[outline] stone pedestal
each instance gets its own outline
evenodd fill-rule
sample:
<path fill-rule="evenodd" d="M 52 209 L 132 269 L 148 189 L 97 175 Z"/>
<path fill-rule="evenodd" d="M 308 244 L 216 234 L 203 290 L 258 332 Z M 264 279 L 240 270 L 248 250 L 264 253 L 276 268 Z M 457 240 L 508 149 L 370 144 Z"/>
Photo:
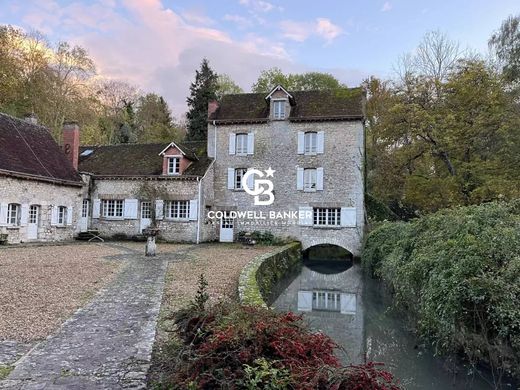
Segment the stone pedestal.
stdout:
<path fill-rule="evenodd" d="M 145 256 L 155 256 L 156 254 L 156 237 L 159 231 L 160 230 L 152 228 L 148 228 L 144 230 L 143 229 L 143 233 L 147 238 L 147 240 L 145 250 Z"/>

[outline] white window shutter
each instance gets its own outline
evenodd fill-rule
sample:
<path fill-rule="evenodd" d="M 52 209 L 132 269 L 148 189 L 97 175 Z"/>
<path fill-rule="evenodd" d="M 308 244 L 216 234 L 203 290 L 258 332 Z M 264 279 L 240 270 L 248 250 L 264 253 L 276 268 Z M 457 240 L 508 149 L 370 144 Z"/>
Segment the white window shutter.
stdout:
<path fill-rule="evenodd" d="M 303 190 L 304 184 L 304 169 L 301 167 L 297 167 L 297 190 Z"/>
<path fill-rule="evenodd" d="M 235 154 L 236 146 L 236 134 L 234 133 L 230 133 L 229 136 L 229 155 L 233 155 Z"/>
<path fill-rule="evenodd" d="M 124 202 L 124 218 L 127 219 L 137 219 L 138 217 L 138 200 L 136 199 L 125 199 Z"/>
<path fill-rule="evenodd" d="M 232 168 L 228 168 L 227 171 L 228 172 L 227 177 L 227 188 L 230 189 L 234 189 L 234 180 L 235 170 Z"/>
<path fill-rule="evenodd" d="M 249 132 L 247 136 L 247 154 L 249 155 L 253 155 L 254 153 L 254 134 L 253 132 Z"/>
<path fill-rule="evenodd" d="M 198 214 L 198 200 L 196 199 L 192 200 L 190 200 L 189 209 L 189 220 L 197 220 Z"/>
<path fill-rule="evenodd" d="M 313 224 L 313 209 L 312 207 L 300 206 L 299 209 L 299 225 L 304 226 L 312 226 Z"/>
<path fill-rule="evenodd" d="M 297 153 L 300 154 L 304 154 L 304 142 L 305 144 L 304 136 L 304 132 L 298 131 L 297 146 Z"/>
<path fill-rule="evenodd" d="M 1 204 L 0 205 L 0 225 L 6 225 L 7 223 L 8 204 L 7 203 L 3 203 Z"/>
<path fill-rule="evenodd" d="M 68 225 L 72 225 L 73 221 L 73 207 L 71 206 L 72 207 L 67 207 L 67 217 L 66 224 Z"/>
<path fill-rule="evenodd" d="M 56 226 L 58 221 L 58 206 L 52 206 L 51 217 L 51 226 Z"/>
<path fill-rule="evenodd" d="M 28 222 L 29 206 L 28 204 L 22 204 L 21 206 L 20 225 L 21 226 L 26 226 Z"/>
<path fill-rule="evenodd" d="M 355 227 L 356 225 L 356 208 L 354 207 L 342 207 L 341 210 L 341 226 L 346 227 Z"/>
<path fill-rule="evenodd" d="M 162 200 L 156 200 L 155 205 L 155 219 L 158 220 L 162 220 L 164 217 L 164 201 Z"/>
<path fill-rule="evenodd" d="M 312 291 L 298 291 L 298 298 L 297 307 L 298 311 L 312 311 Z"/>
<path fill-rule="evenodd" d="M 340 296 L 340 310 L 342 314 L 356 314 L 357 304 L 356 294 L 350 293 L 341 293 Z"/>
<path fill-rule="evenodd" d="M 319 131 L 317 134 L 317 153 L 321 154 L 324 153 L 324 131 Z"/>
<path fill-rule="evenodd" d="M 94 199 L 93 204 L 92 214 L 92 218 L 100 218 L 101 206 L 101 200 L 99 199 Z"/>
<path fill-rule="evenodd" d="M 250 175 L 247 180 L 247 183 L 246 183 L 249 189 L 253 190 L 254 188 L 254 175 Z M 249 169 L 248 170 L 249 172 Z"/>
<path fill-rule="evenodd" d="M 324 175 L 324 171 L 322 167 L 318 167 L 316 171 L 316 190 L 321 191 L 323 190 L 324 186 L 323 187 Z"/>

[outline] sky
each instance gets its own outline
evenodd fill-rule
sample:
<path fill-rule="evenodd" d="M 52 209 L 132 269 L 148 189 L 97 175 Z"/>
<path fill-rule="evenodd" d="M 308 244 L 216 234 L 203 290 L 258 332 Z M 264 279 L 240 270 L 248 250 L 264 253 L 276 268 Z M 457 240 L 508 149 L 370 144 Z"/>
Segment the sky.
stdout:
<path fill-rule="evenodd" d="M 165 97 L 177 117 L 185 111 L 189 85 L 203 57 L 207 58 L 215 72 L 227 74 L 248 92 L 262 70 L 277 66 L 286 72 L 322 71 L 331 73 L 349 86 L 355 86 L 368 76 L 391 77 L 399 55 L 413 51 L 427 31 L 439 30 L 460 43 L 462 47 L 483 53 L 487 53 L 487 39 L 508 15 L 520 13 L 520 0 L 311 0 L 211 0 L 0 0 L 0 24 L 11 24 L 28 31 L 37 30 L 45 34 L 51 42 L 65 41 L 85 47 L 97 65 L 97 71 L 101 76 L 123 80 L 136 85 L 144 92 L 155 92 Z"/>

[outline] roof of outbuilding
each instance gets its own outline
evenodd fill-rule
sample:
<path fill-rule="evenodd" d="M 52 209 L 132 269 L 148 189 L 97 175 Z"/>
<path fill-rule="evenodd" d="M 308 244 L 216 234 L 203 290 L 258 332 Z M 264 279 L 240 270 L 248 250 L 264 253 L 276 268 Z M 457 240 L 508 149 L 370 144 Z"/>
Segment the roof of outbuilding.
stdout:
<path fill-rule="evenodd" d="M 60 183 L 62 184 L 81 185 L 81 178 L 53 138 L 48 129 L 5 114 L 0 113 L 0 173 L 4 174 Z"/>
<path fill-rule="evenodd" d="M 162 175 L 163 157 L 159 155 L 170 143 L 151 143 L 149 144 L 124 144 L 97 146 L 82 146 L 80 150 L 79 171 L 88 173 L 99 176 L 149 176 Z M 205 150 L 206 142 L 187 142 L 181 143 L 175 142 L 186 154 L 193 162 L 180 176 L 200 176 L 204 175 L 212 160 L 206 157 Z"/>
<path fill-rule="evenodd" d="M 365 95 L 362 88 L 340 88 L 332 90 L 300 91 L 291 91 L 292 99 L 292 106 L 290 115 L 288 119 L 292 121 L 350 120 L 364 119 L 364 109 Z M 216 111 L 209 116 L 208 120 L 220 123 L 261 122 L 266 122 L 269 118 L 269 103 L 264 93 L 250 93 L 246 94 L 232 94 L 223 96 Z"/>

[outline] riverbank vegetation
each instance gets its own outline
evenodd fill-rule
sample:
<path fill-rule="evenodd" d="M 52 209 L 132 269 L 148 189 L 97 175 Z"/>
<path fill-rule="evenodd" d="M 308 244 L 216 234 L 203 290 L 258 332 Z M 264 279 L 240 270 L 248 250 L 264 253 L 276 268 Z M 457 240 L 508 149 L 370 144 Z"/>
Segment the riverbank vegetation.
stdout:
<path fill-rule="evenodd" d="M 520 200 L 508 203 L 500 202 L 444 210 L 410 222 L 385 222 L 373 230 L 367 238 L 362 260 L 364 268 L 375 276 L 384 280 L 394 294 L 394 303 L 397 309 L 407 315 L 420 337 L 430 342 L 439 354 L 460 354 L 473 363 L 483 363 L 491 368 L 496 384 L 505 374 L 520 378 Z"/>
<path fill-rule="evenodd" d="M 160 382 L 155 385 L 159 388 L 178 389 L 336 389 L 400 389 L 390 372 L 383 371 L 380 364 L 370 363 L 342 368 L 334 352 L 337 345 L 325 334 L 311 332 L 300 316 L 290 313 L 280 313 L 258 306 L 246 306 L 225 301 L 208 307 L 204 278 L 201 278 L 198 294 L 189 306 L 175 314 L 176 331 L 171 337 L 169 345 L 163 351 Z"/>

